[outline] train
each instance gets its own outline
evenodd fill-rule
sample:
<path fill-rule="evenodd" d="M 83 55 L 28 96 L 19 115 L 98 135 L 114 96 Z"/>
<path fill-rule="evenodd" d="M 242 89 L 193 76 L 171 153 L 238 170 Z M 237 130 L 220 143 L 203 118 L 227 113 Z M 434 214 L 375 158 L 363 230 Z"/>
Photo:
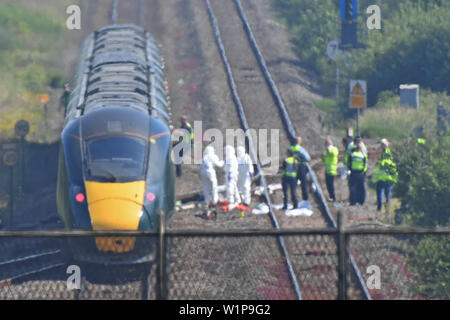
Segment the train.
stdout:
<path fill-rule="evenodd" d="M 81 49 L 76 73 L 71 83 L 72 90 L 66 110 L 59 151 L 57 191 L 57 210 L 67 230 L 133 230 L 158 231 L 161 216 L 167 222 L 173 212 L 175 204 L 174 166 L 171 160 L 171 131 L 170 102 L 167 90 L 167 82 L 164 77 L 164 62 L 154 37 L 142 28 L 133 24 L 120 25 L 114 24 L 97 30 L 86 38 Z M 73 238 L 70 251 L 76 261 L 105 264 L 122 264 L 148 262 L 155 260 L 156 240 L 150 237 L 96 237 L 92 238 Z"/>

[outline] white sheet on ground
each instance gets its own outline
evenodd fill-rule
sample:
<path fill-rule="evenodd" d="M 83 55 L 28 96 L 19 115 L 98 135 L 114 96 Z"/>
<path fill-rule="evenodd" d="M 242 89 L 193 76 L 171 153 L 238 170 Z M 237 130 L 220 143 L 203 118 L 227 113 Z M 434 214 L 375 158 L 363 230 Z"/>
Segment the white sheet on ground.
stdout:
<path fill-rule="evenodd" d="M 308 216 L 308 217 L 312 215 L 313 213 L 313 211 L 309 209 L 305 208 L 296 208 L 298 209 L 286 210 L 285 213 L 288 216 Z"/>
<path fill-rule="evenodd" d="M 262 203 L 252 210 L 253 215 L 254 214 L 265 214 L 269 213 L 269 208 L 266 203 Z"/>

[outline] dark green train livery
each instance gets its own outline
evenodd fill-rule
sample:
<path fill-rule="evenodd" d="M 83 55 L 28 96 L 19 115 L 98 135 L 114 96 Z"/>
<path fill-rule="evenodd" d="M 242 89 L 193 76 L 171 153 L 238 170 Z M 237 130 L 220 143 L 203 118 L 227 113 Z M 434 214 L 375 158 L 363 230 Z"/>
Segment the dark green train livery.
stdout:
<path fill-rule="evenodd" d="M 167 86 L 163 72 L 163 62 L 154 38 L 141 28 L 134 25 L 111 25 L 96 31 L 87 38 L 83 44 L 76 74 L 71 85 L 73 89 L 66 112 L 59 157 L 57 199 L 58 211 L 67 229 L 74 230 L 158 230 L 160 212 L 168 220 L 173 211 L 175 199 L 173 165 L 171 161 L 170 108 L 166 90 Z M 79 246 L 75 253 L 78 259 L 94 262 L 98 259 L 112 263 L 144 262 L 154 259 L 154 240 L 141 238 L 108 238 L 84 239 L 84 246 Z"/>

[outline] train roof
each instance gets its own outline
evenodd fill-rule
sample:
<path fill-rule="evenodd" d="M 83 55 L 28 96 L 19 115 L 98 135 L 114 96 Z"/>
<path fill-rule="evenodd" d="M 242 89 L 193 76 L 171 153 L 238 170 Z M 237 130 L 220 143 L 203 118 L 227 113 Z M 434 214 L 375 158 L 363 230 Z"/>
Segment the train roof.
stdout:
<path fill-rule="evenodd" d="M 77 71 L 72 84 L 73 89 L 67 111 L 66 124 L 72 120 L 99 108 L 116 107 L 125 107 L 140 111 L 157 118 L 168 124 L 170 123 L 170 106 L 166 90 L 167 84 L 163 74 L 164 64 L 159 49 L 153 37 L 142 28 L 131 24 L 124 25 L 111 25 L 100 29 L 90 35 L 85 41 L 82 47 Z"/>

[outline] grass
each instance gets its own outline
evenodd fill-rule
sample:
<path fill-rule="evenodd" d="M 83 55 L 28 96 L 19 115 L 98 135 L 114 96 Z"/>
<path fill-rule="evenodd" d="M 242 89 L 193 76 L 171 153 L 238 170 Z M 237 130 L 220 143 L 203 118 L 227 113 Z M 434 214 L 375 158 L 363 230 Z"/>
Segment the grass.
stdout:
<path fill-rule="evenodd" d="M 326 112 L 328 114 L 339 111 L 339 106 L 337 101 L 333 99 L 327 98 L 325 98 L 321 100 L 315 100 L 314 103 L 316 107 L 322 111 Z"/>
<path fill-rule="evenodd" d="M 412 109 L 404 106 L 400 106 L 400 100 L 397 94 L 393 92 L 385 92 L 381 94 L 376 106 L 365 111 L 360 118 L 360 126 L 361 134 L 365 136 L 381 138 L 381 137 L 398 138 L 403 138 L 411 135 L 416 127 L 421 126 L 428 128 L 434 128 L 436 125 L 436 106 L 440 103 L 450 106 L 450 96 L 444 93 L 436 93 L 425 90 L 420 90 L 420 103 L 419 110 Z"/>
<path fill-rule="evenodd" d="M 30 131 L 31 137 L 39 127 L 45 126 L 44 115 L 38 94 L 50 93 L 51 87 L 60 86 L 63 81 L 63 77 L 59 71 L 60 54 L 64 47 L 67 29 L 65 27 L 64 10 L 59 17 L 53 10 L 34 7 L 23 1 L 0 3 L 0 72 L 1 76 L 0 81 L 0 140 L 6 140 L 14 137 L 13 127 L 16 121 L 20 119 L 28 120 L 31 126 Z"/>

